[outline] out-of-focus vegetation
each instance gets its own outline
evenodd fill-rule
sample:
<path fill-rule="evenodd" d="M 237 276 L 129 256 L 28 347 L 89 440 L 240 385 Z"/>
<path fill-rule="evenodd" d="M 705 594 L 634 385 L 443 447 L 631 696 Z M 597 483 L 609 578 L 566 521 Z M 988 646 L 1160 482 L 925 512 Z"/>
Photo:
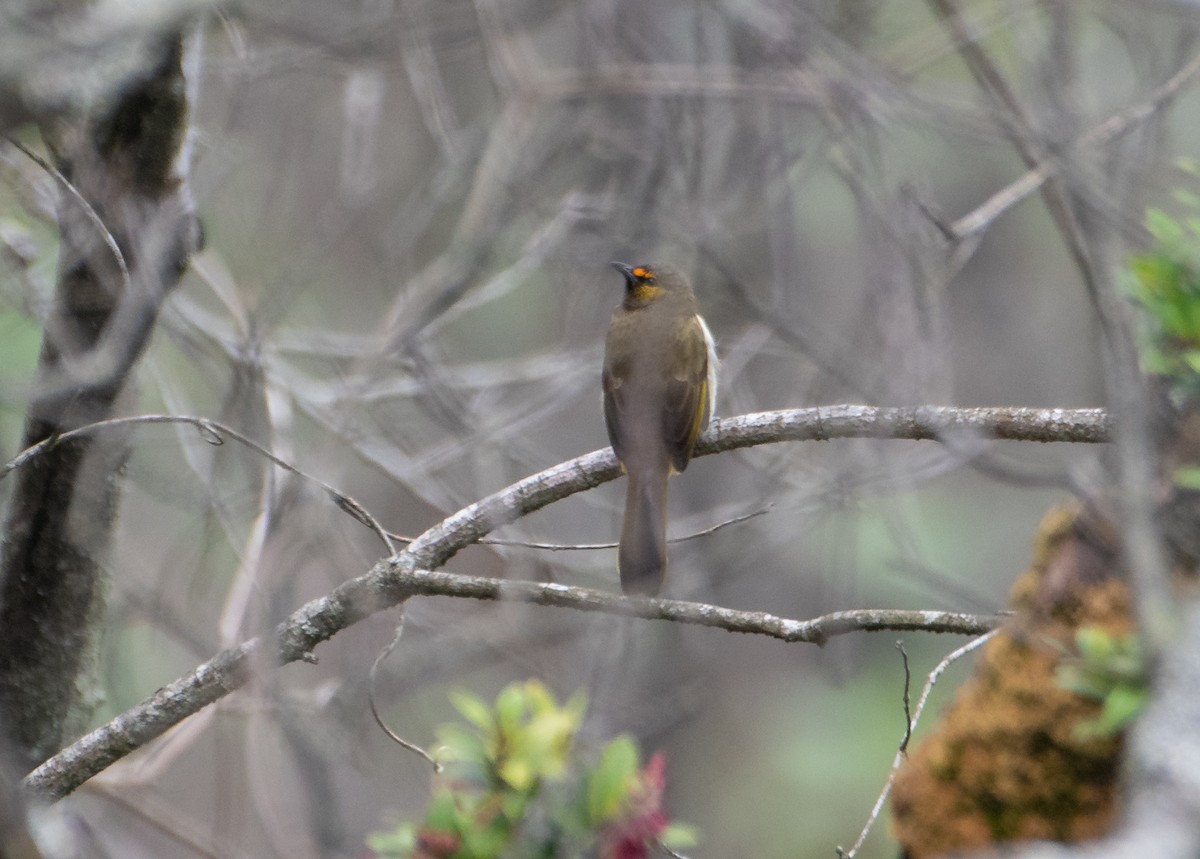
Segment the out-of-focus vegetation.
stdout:
<path fill-rule="evenodd" d="M 604 859 L 645 859 L 657 843 L 672 849 L 692 846 L 696 841 L 689 827 L 671 821 L 662 805 L 666 782 L 665 756 L 657 752 L 642 769 L 638 747 L 626 734 L 609 742 L 589 764 L 575 744 L 586 706 L 581 694 L 561 706 L 539 681 L 506 686 L 492 708 L 473 695 L 461 692 L 454 695 L 455 705 L 470 727 L 451 724 L 440 726 L 437 759 L 442 767 L 423 823 L 402 823 L 395 831 L 372 834 L 368 842 L 378 856 L 401 859 L 499 859 L 503 857 L 542 857 L 559 859 L 596 854 Z"/>
<path fill-rule="evenodd" d="M 1143 310 L 1144 327 L 1140 353 L 1145 371 L 1164 378 L 1173 396 L 1182 404 L 1194 404 L 1200 397 L 1200 196 L 1188 191 L 1176 190 L 1175 196 L 1185 215 L 1177 218 L 1155 207 L 1147 213 L 1147 227 L 1154 239 L 1154 248 L 1132 256 L 1128 290 Z M 1200 486 L 1200 473 L 1193 469 L 1181 477 Z"/>
<path fill-rule="evenodd" d="M 1149 695 L 1149 677 L 1138 637 L 1135 633 L 1114 635 L 1098 628 L 1082 628 L 1076 634 L 1077 657 L 1066 659 L 1059 667 L 1057 678 L 1060 686 L 1076 693 L 1102 701 L 1104 706 L 1095 719 L 1077 726 L 1080 737 L 1113 735 L 1125 729 L 1143 710 Z"/>
<path fill-rule="evenodd" d="M 958 238 L 945 230 L 1028 176 L 1010 117 L 966 69 L 963 40 L 926 5 L 903 2 L 569 2 L 532 0 L 266 4 L 253 0 L 199 25 L 192 180 L 208 243 L 163 309 L 129 409 L 221 418 L 359 501 L 392 530 L 410 537 L 503 485 L 606 443 L 599 403 L 600 342 L 621 288 L 608 260 L 664 259 L 688 268 L 723 358 L 718 414 L 827 403 L 1103 406 L 1096 316 L 1074 260 L 1036 191 Z M 403 638 L 379 671 L 380 704 L 389 724 L 426 746 L 451 718 L 446 689 L 466 688 L 485 701 L 516 678 L 537 677 L 561 693 L 587 692 L 580 734 L 600 748 L 625 732 L 671 761 L 665 809 L 701 830 L 693 858 L 827 856 L 858 834 L 904 734 L 903 677 L 892 634 L 855 636 L 817 648 L 521 606 L 420 598 L 406 606 Z M 672 537 L 771 506 L 766 514 L 673 546 L 668 595 L 799 618 L 867 606 L 991 611 L 1003 605 L 1043 512 L 1095 472 L 1096 450 L 955 439 L 914 444 L 866 440 L 774 446 L 698 460 L 672 484 Z M 416 821 L 430 808 L 429 771 L 379 733 L 364 705 L 368 668 L 397 621 L 387 612 L 321 646 L 318 662 L 267 675 L 110 774 L 120 801 L 95 790 L 88 821 L 111 855 L 331 855 L 355 852 L 386 811 Z M 369 568 L 382 548 L 320 492 L 233 445 L 214 446 L 190 429 L 142 428 L 126 468 L 101 675 L 101 719 L 122 711 L 224 647 L 269 630 L 291 610 Z M 1156 2 L 1004 3 L 958 3 L 1020 108 L 1026 131 L 1106 243 L 1096 259 L 1125 260 L 1142 239 L 1135 215 L 1181 182 L 1176 156 L 1196 156 L 1200 103 L 1190 84 L 1160 103 L 1153 94 L 1191 59 L 1197 23 L 1190 9 Z M 0 260 L 0 459 L 16 454 L 58 250 L 48 218 L 56 182 L 7 148 L 0 171 L 0 242 L 34 253 Z M 454 558 L 449 570 L 615 588 L 613 550 L 554 551 L 540 544 L 606 544 L 617 537 L 624 486 L 616 483 L 551 506 Z M 1175 302 L 1187 290 L 1193 221 L 1157 224 L 1177 258 L 1139 257 L 1140 301 L 1162 307 L 1162 336 L 1194 338 L 1196 321 Z M 915 681 L 963 641 L 904 635 Z M 1091 132 L 1130 114 L 1142 117 L 1113 141 L 1088 143 Z M 965 664 L 942 678 L 928 718 L 967 672 Z M 861 857 L 895 854 L 882 824 Z M 1184 355 L 1150 357 L 1167 371 L 1198 359 Z"/>

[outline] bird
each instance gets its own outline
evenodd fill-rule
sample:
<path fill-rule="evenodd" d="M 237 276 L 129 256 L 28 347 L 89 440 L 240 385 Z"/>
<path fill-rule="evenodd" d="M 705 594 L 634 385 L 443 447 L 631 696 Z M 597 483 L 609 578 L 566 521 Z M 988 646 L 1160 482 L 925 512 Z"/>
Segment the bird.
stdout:
<path fill-rule="evenodd" d="M 699 435 L 712 419 L 717 385 L 717 362 L 713 337 L 698 309 L 693 288 L 685 273 L 665 265 L 611 263 L 624 277 L 625 292 L 621 304 L 615 309 L 607 335 L 602 376 L 604 416 L 609 440 L 628 479 L 625 508 L 618 553 L 618 569 L 623 593 L 655 597 L 661 590 L 667 569 L 666 541 L 668 477 L 686 469 Z"/>

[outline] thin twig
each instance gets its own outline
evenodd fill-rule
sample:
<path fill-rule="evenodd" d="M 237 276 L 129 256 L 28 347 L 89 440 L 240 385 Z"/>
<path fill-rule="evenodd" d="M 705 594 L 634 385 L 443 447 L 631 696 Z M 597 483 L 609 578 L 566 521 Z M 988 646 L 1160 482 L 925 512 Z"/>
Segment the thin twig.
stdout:
<path fill-rule="evenodd" d="M 1182 67 L 1143 101 L 1116 112 L 1081 136 L 1074 144 L 1074 148 L 1102 146 L 1123 135 L 1152 116 L 1200 72 L 1200 54 Z M 954 240 L 963 240 L 980 232 L 1007 210 L 1039 189 L 1046 180 L 1057 174 L 1061 161 L 1046 161 L 1042 162 L 1005 187 L 996 192 L 978 207 L 946 226 L 933 221 Z"/>
<path fill-rule="evenodd" d="M 148 414 L 113 418 L 88 424 L 49 437 L 27 448 L 0 467 L 0 479 L 64 442 L 79 437 L 102 431 L 134 425 L 157 424 L 190 425 L 197 428 L 207 443 L 219 446 L 228 438 L 259 454 L 280 468 L 322 488 L 333 500 L 338 507 L 379 536 L 390 554 L 397 551 L 387 531 L 359 502 L 336 488 L 283 459 L 259 443 L 222 423 L 203 417 L 180 415 Z"/>
<path fill-rule="evenodd" d="M 404 615 L 402 610 L 400 619 L 397 624 L 393 637 L 386 647 L 381 650 L 373 662 L 368 676 L 368 700 L 371 713 L 375 721 L 388 737 L 404 748 L 417 754 L 431 764 L 436 774 L 442 771 L 442 765 L 420 746 L 401 737 L 386 724 L 378 710 L 376 696 L 376 681 L 378 669 L 384 659 L 391 654 L 402 638 L 404 626 Z"/>
<path fill-rule="evenodd" d="M 910 704 L 910 695 L 911 673 L 907 654 L 902 641 L 896 641 L 896 647 L 902 658 L 904 677 L 902 700 L 905 719 L 905 733 L 899 747 L 900 753 L 906 753 L 912 733 L 913 723 Z"/>
<path fill-rule="evenodd" d="M 92 224 L 112 255 L 121 273 L 123 290 L 128 291 L 130 283 L 130 274 L 123 254 L 115 238 L 94 208 L 69 179 L 52 164 L 27 147 L 15 138 L 5 135 L 5 140 L 24 154 L 62 185 L 79 205 L 87 218 Z"/>
<path fill-rule="evenodd" d="M 921 716 L 934 685 L 949 666 L 990 641 L 1000 630 L 994 629 L 951 652 L 930 672 L 914 713 L 906 729 L 905 738 L 898 750 L 887 779 L 871 811 L 863 828 L 851 849 L 847 851 L 840 847 L 834 848 L 841 859 L 852 859 L 861 848 L 874 824 L 880 815 L 889 795 L 900 767 L 906 759 L 906 745 Z"/>
<path fill-rule="evenodd" d="M 565 544 L 491 538 L 484 538 L 476 542 L 481 545 L 490 545 L 526 548 L 556 552 L 567 551 L 588 551 L 611 550 L 619 545 L 615 542 Z M 769 513 L 775 505 L 770 504 L 761 509 L 724 520 L 704 529 L 681 536 L 667 538 L 669 544 L 677 544 L 708 536 L 730 526 L 742 523 Z M 389 531 L 390 536 L 398 543 L 404 544 L 411 543 L 415 538 L 403 536 Z"/>

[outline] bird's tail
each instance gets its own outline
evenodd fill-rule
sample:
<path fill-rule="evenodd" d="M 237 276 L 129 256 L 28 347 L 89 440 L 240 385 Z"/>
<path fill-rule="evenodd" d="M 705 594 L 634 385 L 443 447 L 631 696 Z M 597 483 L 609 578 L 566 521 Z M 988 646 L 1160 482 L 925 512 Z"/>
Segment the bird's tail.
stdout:
<path fill-rule="evenodd" d="M 658 594 L 665 578 L 667 563 L 666 545 L 668 468 L 644 469 L 629 472 L 626 503 L 618 556 L 621 587 L 624 593 L 653 596 Z"/>

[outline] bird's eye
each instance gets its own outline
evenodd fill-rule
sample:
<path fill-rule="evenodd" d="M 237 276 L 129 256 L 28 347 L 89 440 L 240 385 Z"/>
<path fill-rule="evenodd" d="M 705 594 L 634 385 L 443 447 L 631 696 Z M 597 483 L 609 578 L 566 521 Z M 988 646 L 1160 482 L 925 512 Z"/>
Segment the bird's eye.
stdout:
<path fill-rule="evenodd" d="M 653 281 L 655 278 L 655 274 L 653 270 L 645 267 L 640 266 L 633 269 L 632 274 L 637 278 L 644 281 Z"/>

